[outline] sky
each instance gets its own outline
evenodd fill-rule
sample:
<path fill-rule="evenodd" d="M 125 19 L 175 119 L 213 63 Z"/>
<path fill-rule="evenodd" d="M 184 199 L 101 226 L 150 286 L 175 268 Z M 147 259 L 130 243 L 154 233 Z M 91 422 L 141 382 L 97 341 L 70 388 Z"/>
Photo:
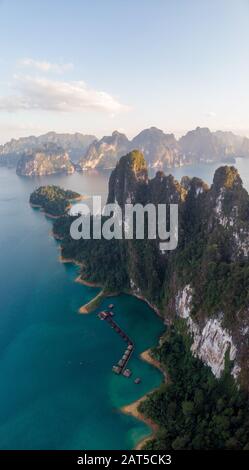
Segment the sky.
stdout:
<path fill-rule="evenodd" d="M 155 126 L 167 132 L 173 132 L 178 136 L 197 126 L 206 126 L 213 130 L 229 130 L 249 136 L 249 0 L 72 0 L 0 0 L 0 142 L 4 143 L 10 139 L 30 135 L 37 135 L 53 130 L 57 132 L 80 132 L 100 136 L 109 134 L 116 129 L 132 137 L 144 128 Z"/>

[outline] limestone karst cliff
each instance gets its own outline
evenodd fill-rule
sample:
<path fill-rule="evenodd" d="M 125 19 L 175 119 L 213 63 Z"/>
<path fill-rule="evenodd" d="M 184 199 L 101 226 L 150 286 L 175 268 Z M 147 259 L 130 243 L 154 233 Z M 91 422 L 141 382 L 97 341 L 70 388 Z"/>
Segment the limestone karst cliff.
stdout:
<path fill-rule="evenodd" d="M 110 136 L 106 136 L 99 140 L 95 140 L 90 146 L 88 150 L 79 162 L 79 168 L 83 169 L 96 168 L 114 168 L 120 157 L 126 153 L 137 149 L 143 153 L 149 169 L 162 170 L 201 162 L 232 161 L 237 157 L 249 157 L 249 139 L 245 137 L 241 137 L 236 135 L 231 132 L 221 132 L 223 131 L 212 132 L 207 128 L 202 128 L 198 127 L 177 140 L 174 134 L 168 134 L 155 127 L 151 127 L 143 130 L 136 136 L 132 140 L 128 140 L 126 136 L 116 131 Z"/>
<path fill-rule="evenodd" d="M 76 257 L 85 264 L 82 275 L 100 282 L 110 287 L 132 292 L 146 299 L 160 311 L 167 323 L 173 323 L 176 318 L 184 317 L 193 341 L 192 351 L 206 363 L 217 377 L 221 375 L 230 359 L 232 375 L 245 387 L 249 388 L 249 295 L 249 198 L 236 168 L 228 166 L 220 167 L 215 173 L 213 183 L 210 187 L 199 178 L 183 178 L 179 183 L 172 175 L 167 176 L 160 170 L 153 179 L 149 179 L 145 160 L 141 152 L 134 151 L 120 159 L 110 177 L 108 202 L 118 202 L 121 207 L 128 203 L 154 204 L 167 203 L 177 204 L 179 209 L 179 240 L 177 249 L 163 254 L 159 250 L 159 239 L 125 240 L 83 240 L 73 243 L 68 236 L 68 228 L 70 223 L 67 219 L 57 224 L 56 231 L 65 236 L 61 246 L 66 256 Z"/>
<path fill-rule="evenodd" d="M 89 147 L 85 155 L 79 160 L 78 165 L 78 169 L 82 170 L 99 168 L 100 169 L 111 169 L 115 167 L 116 163 L 120 157 L 129 151 L 129 147 L 130 143 L 126 136 L 118 131 L 114 131 L 111 136 L 105 136 L 99 140 L 96 139 Z"/>
<path fill-rule="evenodd" d="M 0 165 L 16 167 L 17 163 L 24 152 L 36 152 L 40 146 L 52 144 L 62 148 L 68 154 L 70 159 L 76 164 L 78 170 L 97 169 L 113 169 L 121 156 L 133 150 L 137 149 L 143 153 L 149 169 L 160 170 L 204 162 L 234 162 L 234 158 L 241 157 L 245 158 L 249 157 L 249 139 L 229 132 L 220 131 L 212 132 L 207 128 L 197 128 L 188 132 L 178 140 L 172 133 L 167 133 L 153 126 L 143 130 L 130 141 L 125 134 L 115 131 L 111 134 L 98 139 L 91 135 L 84 135 L 80 133 L 70 134 L 59 134 L 53 131 L 38 137 L 33 136 L 17 139 L 13 139 L 0 147 Z"/>
<path fill-rule="evenodd" d="M 3 145 L 0 145 L 0 166 L 16 167 L 18 162 L 24 153 L 30 153 L 38 151 L 41 147 L 53 144 L 53 145 L 61 148 L 64 152 L 68 153 L 70 160 L 74 162 L 78 161 L 85 153 L 90 144 L 97 138 L 92 135 L 86 135 L 79 133 L 72 134 L 66 133 L 65 134 L 53 132 L 49 132 L 37 137 L 36 136 L 22 137 L 18 139 L 12 139 Z"/>
<path fill-rule="evenodd" d="M 57 173 L 65 173 L 70 174 L 75 171 L 74 166 L 70 160 L 68 154 L 62 149 L 52 144 L 48 144 L 50 145 L 45 145 L 38 150 L 24 153 L 18 161 L 16 171 L 18 175 L 23 176 L 38 176 L 49 175 Z"/>

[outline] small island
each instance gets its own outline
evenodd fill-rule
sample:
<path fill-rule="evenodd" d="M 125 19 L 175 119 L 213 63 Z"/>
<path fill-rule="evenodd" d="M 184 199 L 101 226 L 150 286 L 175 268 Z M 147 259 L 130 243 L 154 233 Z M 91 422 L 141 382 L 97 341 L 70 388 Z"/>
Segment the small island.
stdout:
<path fill-rule="evenodd" d="M 78 193 L 70 190 L 64 190 L 64 189 L 54 185 L 49 185 L 45 186 L 42 186 L 37 189 L 31 194 L 30 199 L 30 203 L 32 207 L 40 208 L 44 211 L 46 215 L 57 218 L 65 215 L 67 211 L 71 205 L 71 201 L 80 200 L 84 197 Z"/>

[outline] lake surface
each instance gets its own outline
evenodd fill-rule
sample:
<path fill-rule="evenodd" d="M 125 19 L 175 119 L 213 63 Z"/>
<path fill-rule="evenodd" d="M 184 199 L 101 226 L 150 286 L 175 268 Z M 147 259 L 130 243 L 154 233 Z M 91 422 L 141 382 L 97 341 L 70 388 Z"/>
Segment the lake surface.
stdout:
<path fill-rule="evenodd" d="M 99 290 L 76 284 L 77 268 L 72 265 L 63 265 L 58 261 L 59 245 L 50 234 L 52 223 L 43 214 L 29 206 L 29 195 L 33 188 L 39 184 L 54 183 L 89 194 L 106 190 L 106 175 L 75 175 L 71 177 L 54 177 L 30 180 L 17 177 L 14 171 L 1 168 L 0 173 L 0 298 L 1 302 L 0 317 L 0 449 L 132 449 L 137 441 L 149 433 L 149 428 L 137 420 L 121 413 L 119 409 L 122 405 L 130 403 L 162 382 L 161 372 L 139 359 L 139 353 L 156 344 L 164 329 L 162 322 L 146 304 L 130 296 L 122 296 L 105 301 L 114 303 L 117 321 L 135 342 L 135 353 L 130 363 L 134 378 L 140 376 L 143 383 L 135 385 L 133 379 L 115 376 L 112 372 L 112 366 L 123 354 L 124 344 L 108 325 L 97 318 L 95 314 L 81 315 L 77 313 L 80 306 L 92 298 Z"/>
<path fill-rule="evenodd" d="M 146 349 L 157 344 L 158 339 L 164 330 L 163 324 L 146 304 L 130 296 L 123 295 L 104 301 L 103 307 L 114 302 L 117 321 L 135 342 L 136 349 L 130 363 L 134 378 L 139 375 L 143 382 L 136 386 L 132 379 L 115 376 L 111 370 L 112 366 L 120 357 L 123 351 L 123 343 L 105 322 L 101 322 L 95 314 L 79 315 L 77 310 L 99 291 L 95 288 L 91 288 L 75 283 L 77 268 L 72 265 L 63 265 L 58 261 L 59 245 L 50 234 L 52 223 L 38 211 L 31 209 L 28 202 L 31 191 L 40 184 L 58 184 L 67 189 L 72 189 L 84 194 L 106 196 L 109 173 L 91 172 L 66 176 L 55 176 L 29 179 L 17 177 L 13 170 L 0 168 L 0 306 L 0 449 L 132 449 L 138 440 L 149 434 L 149 427 L 133 418 L 122 414 L 118 409 L 123 405 L 132 402 L 160 384 L 162 380 L 161 372 L 139 359 L 139 354 Z M 210 184 L 216 165 L 202 165 L 178 169 L 171 172 L 179 179 L 183 175 L 200 176 Z M 248 160 L 239 160 L 237 165 L 246 186 L 249 190 L 249 175 Z"/>

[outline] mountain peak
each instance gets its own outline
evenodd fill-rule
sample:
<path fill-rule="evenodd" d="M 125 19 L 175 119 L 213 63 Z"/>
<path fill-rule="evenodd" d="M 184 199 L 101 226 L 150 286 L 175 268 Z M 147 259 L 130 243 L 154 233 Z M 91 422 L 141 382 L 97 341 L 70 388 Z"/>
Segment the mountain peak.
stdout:
<path fill-rule="evenodd" d="M 225 188 L 228 189 L 232 189 L 240 187 L 242 187 L 242 181 L 239 174 L 237 169 L 235 167 L 231 166 L 222 166 L 215 171 L 213 183 L 213 187 L 217 189 Z"/>
<path fill-rule="evenodd" d="M 122 167 L 127 167 L 129 168 L 136 173 L 143 170 L 147 170 L 147 166 L 143 153 L 136 149 L 134 150 L 133 150 L 129 153 L 121 158 L 117 165 L 118 166 L 119 165 Z"/>
<path fill-rule="evenodd" d="M 114 136 L 121 137 L 119 136 L 124 137 L 125 137 L 127 136 L 123 133 L 117 130 L 114 130 L 112 133 L 112 137 L 116 137 Z"/>
<path fill-rule="evenodd" d="M 143 198 L 143 189 L 147 184 L 148 180 L 147 165 L 143 154 L 138 150 L 133 150 L 126 155 L 121 157 L 110 177 L 109 184 L 108 202 L 111 203 L 117 201 L 122 208 L 127 203 L 132 203 L 135 201 L 142 202 Z"/>

